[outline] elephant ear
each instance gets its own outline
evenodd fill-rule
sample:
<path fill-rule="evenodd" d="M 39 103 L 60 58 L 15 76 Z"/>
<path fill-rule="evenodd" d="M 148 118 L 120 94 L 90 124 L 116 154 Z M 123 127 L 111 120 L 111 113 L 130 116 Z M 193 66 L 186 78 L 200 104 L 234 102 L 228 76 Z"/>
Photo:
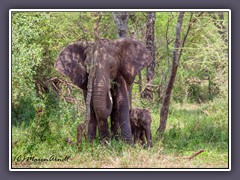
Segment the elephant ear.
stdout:
<path fill-rule="evenodd" d="M 152 62 L 152 58 L 149 51 L 145 46 L 144 44 L 138 41 L 128 38 L 122 38 L 115 41 L 117 47 L 119 48 L 119 52 L 121 60 L 121 73 L 128 84 L 132 84 L 136 75 L 145 67 L 147 67 Z"/>
<path fill-rule="evenodd" d="M 86 70 L 84 66 L 84 62 L 86 58 L 85 51 L 89 44 L 78 41 L 70 44 L 61 51 L 59 56 L 56 61 L 55 66 L 56 70 L 60 72 L 62 74 L 70 78 L 73 83 L 82 89 L 86 89 L 87 87 L 87 74 Z"/>

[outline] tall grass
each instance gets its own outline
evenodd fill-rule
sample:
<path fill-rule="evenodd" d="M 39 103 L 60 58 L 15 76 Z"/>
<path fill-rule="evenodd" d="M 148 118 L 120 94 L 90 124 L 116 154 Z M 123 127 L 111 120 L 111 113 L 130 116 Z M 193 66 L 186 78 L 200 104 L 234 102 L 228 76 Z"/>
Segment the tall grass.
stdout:
<path fill-rule="evenodd" d="M 92 145 L 84 141 L 81 149 L 74 145 L 67 144 L 64 139 L 68 138 L 75 142 L 77 126 L 79 122 L 83 121 L 84 116 L 84 112 L 77 113 L 72 105 L 58 100 L 57 97 L 52 96 L 47 99 L 46 108 L 39 114 L 32 115 L 27 115 L 19 121 L 18 117 L 22 117 L 27 113 L 32 113 L 32 109 L 28 107 L 25 112 L 19 108 L 13 109 L 12 126 L 12 153 L 13 167 L 19 168 L 24 167 L 39 167 L 48 168 L 46 167 L 69 168 L 129 168 L 137 167 L 146 168 L 163 168 L 208 167 L 228 167 L 228 106 L 227 102 L 221 99 L 215 99 L 210 102 L 202 104 L 186 104 L 172 103 L 166 130 L 160 140 L 156 135 L 156 131 L 159 125 L 159 108 L 157 105 L 143 104 L 140 102 L 134 102 L 133 106 L 151 107 L 152 120 L 153 148 L 149 149 L 142 148 L 139 144 L 130 146 L 119 141 L 112 140 L 109 145 L 101 146 L 98 138 Z M 46 158 L 52 155 L 59 157 L 63 157 L 68 155 L 72 158 L 67 162 L 18 162 L 16 157 L 20 156 L 33 156 L 39 158 Z M 198 156 L 192 161 L 187 160 L 181 157 L 189 156 L 198 149 L 205 149 L 205 152 Z"/>

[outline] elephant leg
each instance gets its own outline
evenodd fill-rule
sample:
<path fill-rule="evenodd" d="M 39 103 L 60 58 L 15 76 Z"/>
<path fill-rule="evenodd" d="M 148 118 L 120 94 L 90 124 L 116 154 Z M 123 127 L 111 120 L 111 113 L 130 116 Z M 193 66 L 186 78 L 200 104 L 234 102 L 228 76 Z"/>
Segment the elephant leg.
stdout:
<path fill-rule="evenodd" d="M 119 132 L 120 128 L 118 119 L 116 110 L 115 113 L 114 111 L 111 115 L 111 128 L 112 138 L 116 140 L 120 139 L 119 138 Z"/>
<path fill-rule="evenodd" d="M 139 128 L 137 131 L 137 139 L 138 143 L 141 138 L 141 130 Z"/>
<path fill-rule="evenodd" d="M 101 142 L 104 143 L 106 142 L 104 141 L 109 141 L 110 137 L 110 135 L 108 129 L 108 124 L 107 119 L 101 119 L 101 120 L 97 118 L 98 120 L 98 133 L 100 137 Z"/>
<path fill-rule="evenodd" d="M 96 134 L 97 122 L 96 117 L 92 106 L 92 102 L 91 104 L 90 111 L 90 119 L 87 127 L 88 129 L 88 131 L 87 138 L 91 141 L 95 139 L 96 139 Z M 86 101 L 87 91 L 84 90 L 83 92 L 85 101 Z"/>
<path fill-rule="evenodd" d="M 135 127 L 134 129 L 133 127 L 132 132 L 134 139 L 134 144 L 136 144 L 138 139 L 138 133 Z"/>
<path fill-rule="evenodd" d="M 130 123 L 129 112 L 129 101 L 127 85 L 124 79 L 120 76 L 117 80 L 118 86 L 116 89 L 117 93 L 117 108 L 119 115 L 119 122 L 121 129 L 121 135 L 124 141 L 130 144 L 132 143 L 132 135 Z"/>
<path fill-rule="evenodd" d="M 131 110 L 132 106 L 132 92 L 133 84 L 129 86 L 128 86 L 129 100 L 129 107 Z"/>
<path fill-rule="evenodd" d="M 120 128 L 119 123 L 119 119 L 117 105 L 117 99 L 115 94 L 115 90 L 114 88 L 112 89 L 111 90 L 113 102 L 113 107 L 110 117 L 111 115 L 111 128 L 112 138 L 115 138 L 113 139 L 118 140 L 119 136 L 119 132 Z"/>
<path fill-rule="evenodd" d="M 95 139 L 96 139 L 96 135 L 97 123 L 96 119 L 92 106 L 91 107 L 91 111 L 90 120 L 88 126 L 88 136 L 90 140 L 91 141 Z"/>
<path fill-rule="evenodd" d="M 147 128 L 145 131 L 145 133 L 147 141 L 147 147 L 152 147 L 152 136 L 150 128 Z"/>
<path fill-rule="evenodd" d="M 143 130 L 141 130 L 140 135 L 141 145 L 144 145 L 145 143 L 145 131 Z"/>
<path fill-rule="evenodd" d="M 101 143 L 105 143 L 105 141 L 109 141 L 110 137 L 109 131 L 108 128 L 108 120 L 107 120 L 112 110 L 112 102 L 110 92 L 101 91 L 93 90 L 93 94 L 92 98 L 93 108 L 96 118 L 98 127 L 98 132 L 101 142 Z"/>

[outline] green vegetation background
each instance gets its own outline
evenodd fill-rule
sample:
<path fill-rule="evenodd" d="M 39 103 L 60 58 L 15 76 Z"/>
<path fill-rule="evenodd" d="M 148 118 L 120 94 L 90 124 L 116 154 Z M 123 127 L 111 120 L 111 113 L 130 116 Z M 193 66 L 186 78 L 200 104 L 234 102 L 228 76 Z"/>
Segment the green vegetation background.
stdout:
<path fill-rule="evenodd" d="M 54 77 L 63 78 L 53 67 L 59 52 L 68 44 L 77 40 L 93 40 L 93 27 L 96 16 L 89 12 L 12 12 L 12 19 L 12 130 L 12 155 L 13 167 L 59 167 L 63 168 L 76 167 L 96 167 L 135 167 L 184 168 L 188 167 L 221 168 L 228 167 L 228 46 L 219 32 L 219 24 L 228 27 L 228 14 L 224 12 L 224 19 L 213 20 L 212 13 L 205 13 L 197 19 L 190 32 L 183 52 L 174 86 L 171 102 L 167 128 L 162 138 L 158 140 L 156 133 L 160 120 L 161 97 L 158 93 L 157 87 L 161 81 L 163 89 L 170 75 L 169 68 L 171 64 L 176 24 L 178 12 L 156 12 L 155 30 L 156 60 L 154 83 L 154 97 L 152 101 L 148 101 L 140 97 L 138 84 L 134 84 L 133 91 L 133 107 L 143 107 L 151 110 L 152 118 L 153 149 L 144 149 L 137 145 L 131 147 L 120 142 L 113 141 L 107 146 L 101 146 L 98 139 L 92 146 L 84 141 L 83 147 L 80 151 L 76 146 L 67 144 L 65 139 L 69 138 L 75 142 L 77 125 L 82 122 L 85 115 L 85 106 L 83 100 L 82 92 L 75 88 L 70 89 L 72 96 L 77 99 L 77 103 L 70 103 L 56 93 L 48 80 Z M 141 12 L 130 13 L 128 25 L 128 34 L 133 34 L 135 38 L 144 42 L 146 27 L 146 14 Z M 100 36 L 109 39 L 117 39 L 116 27 L 111 13 L 104 13 L 100 25 Z M 34 156 L 38 158 L 46 158 L 52 155 L 59 157 L 70 155 L 72 159 L 68 162 L 18 162 L 16 157 L 23 156 Z M 190 162 L 181 157 L 188 156 L 200 149 L 206 149 L 203 153 Z M 186 12 L 181 37 L 185 35 L 191 12 Z M 145 80 L 146 70 L 142 70 L 143 88 L 146 84 Z M 62 84 L 61 91 L 67 94 L 69 90 Z M 167 49 L 166 38 L 171 42 L 169 46 L 169 53 Z M 168 26 L 168 36 L 166 37 L 167 27 Z"/>

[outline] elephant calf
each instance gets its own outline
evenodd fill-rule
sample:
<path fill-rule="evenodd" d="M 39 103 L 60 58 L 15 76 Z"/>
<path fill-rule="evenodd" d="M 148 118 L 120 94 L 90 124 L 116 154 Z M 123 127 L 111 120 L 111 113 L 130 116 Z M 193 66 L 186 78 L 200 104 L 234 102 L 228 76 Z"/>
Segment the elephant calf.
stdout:
<path fill-rule="evenodd" d="M 136 108 L 130 110 L 130 121 L 131 125 L 132 133 L 134 137 L 134 143 L 136 143 L 139 139 L 139 137 L 143 146 L 145 143 L 145 137 L 143 136 L 146 136 L 147 143 L 147 147 L 151 147 L 153 146 L 152 143 L 151 124 L 151 118 L 150 111 L 146 109 Z"/>

